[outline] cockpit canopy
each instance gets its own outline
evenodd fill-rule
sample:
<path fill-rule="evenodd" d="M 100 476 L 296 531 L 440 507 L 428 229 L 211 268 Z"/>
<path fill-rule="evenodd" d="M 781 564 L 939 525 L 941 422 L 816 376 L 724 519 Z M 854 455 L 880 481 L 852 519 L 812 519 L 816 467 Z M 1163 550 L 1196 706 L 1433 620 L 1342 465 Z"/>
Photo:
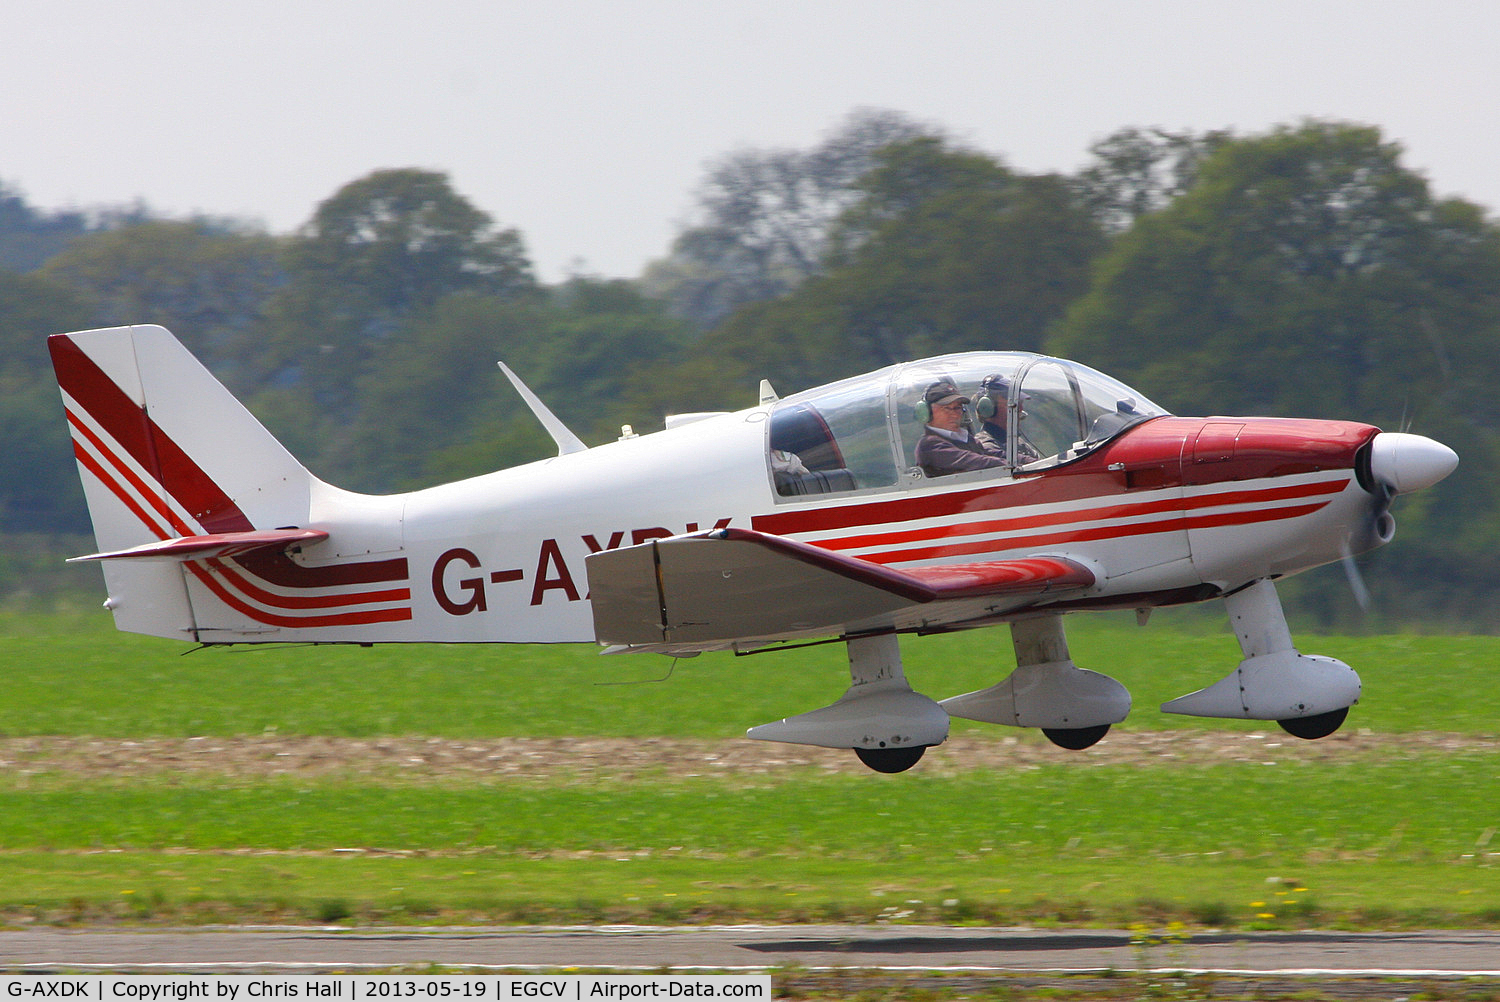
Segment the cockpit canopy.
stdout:
<path fill-rule="evenodd" d="M 915 486 L 939 478 L 979 479 L 1039 471 L 1081 458 L 1131 425 L 1168 412 L 1120 382 L 1078 363 L 1023 352 L 971 352 L 901 364 L 781 399 L 773 406 L 769 422 L 769 462 L 778 495 L 784 499 L 804 495 Z M 940 385 L 947 381 L 963 399 L 958 438 L 971 437 L 975 443 L 964 448 L 989 456 L 981 470 L 949 473 L 919 462 L 916 448 L 934 419 L 928 397 L 950 401 L 939 406 L 953 409 L 953 394 Z"/>

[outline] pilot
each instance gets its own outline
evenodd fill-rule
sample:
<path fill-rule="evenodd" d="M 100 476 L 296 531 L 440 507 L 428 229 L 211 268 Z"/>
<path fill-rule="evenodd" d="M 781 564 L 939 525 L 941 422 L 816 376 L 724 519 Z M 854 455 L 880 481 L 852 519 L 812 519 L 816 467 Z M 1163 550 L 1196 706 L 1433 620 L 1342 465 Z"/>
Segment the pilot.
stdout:
<path fill-rule="evenodd" d="M 928 477 L 937 477 L 962 472 L 1007 466 L 1004 457 L 987 453 L 969 432 L 964 410 L 971 400 L 960 393 L 951 379 L 941 379 L 928 386 L 918 407 L 919 417 L 926 422 L 925 429 L 915 448 L 916 462 Z"/>
<path fill-rule="evenodd" d="M 982 422 L 980 430 L 975 435 L 976 442 L 987 452 L 1003 459 L 1006 455 L 1008 436 L 1008 410 L 1009 382 L 1001 373 L 990 373 L 981 382 L 976 408 Z M 1018 438 L 1016 464 L 1022 466 L 1042 458 L 1023 440 Z"/>

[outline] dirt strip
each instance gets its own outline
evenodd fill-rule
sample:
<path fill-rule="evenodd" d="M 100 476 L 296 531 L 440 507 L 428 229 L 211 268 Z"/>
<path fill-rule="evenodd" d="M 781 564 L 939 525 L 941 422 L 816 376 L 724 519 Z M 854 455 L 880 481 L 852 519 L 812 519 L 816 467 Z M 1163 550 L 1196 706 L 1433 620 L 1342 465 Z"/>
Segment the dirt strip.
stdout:
<path fill-rule="evenodd" d="M 261 736 L 127 739 L 48 737 L 0 737 L 0 770 L 12 775 L 67 774 L 96 778 L 172 773 L 200 773 L 236 778 L 344 776 L 433 778 L 610 779 L 649 775 L 679 778 L 736 774 L 764 775 L 798 769 L 858 773 L 866 771 L 849 751 L 751 741 L 600 738 L 533 738 L 460 739 L 411 737 L 350 738 L 265 735 Z M 1339 762 L 1374 756 L 1385 758 L 1432 753 L 1500 750 L 1500 738 L 1436 733 L 1381 735 L 1355 731 L 1306 742 L 1278 731 L 1177 731 L 1118 731 L 1081 753 L 1056 748 L 1038 734 L 982 736 L 961 733 L 928 753 L 917 769 L 940 776 L 976 769 L 1017 770 L 1066 763 L 1084 767 L 1178 763 L 1189 767 L 1224 762 Z"/>

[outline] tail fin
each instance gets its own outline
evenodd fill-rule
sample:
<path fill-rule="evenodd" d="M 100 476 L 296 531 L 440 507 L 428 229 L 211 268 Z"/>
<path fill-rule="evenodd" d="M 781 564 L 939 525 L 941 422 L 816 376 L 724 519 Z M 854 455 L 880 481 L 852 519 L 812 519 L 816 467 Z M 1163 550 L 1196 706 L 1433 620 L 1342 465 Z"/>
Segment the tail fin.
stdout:
<path fill-rule="evenodd" d="M 167 330 L 157 326 L 132 326 L 51 336 L 49 348 L 64 403 L 100 557 L 165 557 L 180 552 L 222 554 L 224 549 L 206 550 L 205 539 L 229 540 L 245 552 L 252 542 L 283 549 L 295 540 L 262 530 L 306 526 L 315 479 Z M 118 627 L 135 632 L 198 639 L 203 626 L 193 614 L 194 590 L 178 559 L 105 559 L 105 574 Z"/>

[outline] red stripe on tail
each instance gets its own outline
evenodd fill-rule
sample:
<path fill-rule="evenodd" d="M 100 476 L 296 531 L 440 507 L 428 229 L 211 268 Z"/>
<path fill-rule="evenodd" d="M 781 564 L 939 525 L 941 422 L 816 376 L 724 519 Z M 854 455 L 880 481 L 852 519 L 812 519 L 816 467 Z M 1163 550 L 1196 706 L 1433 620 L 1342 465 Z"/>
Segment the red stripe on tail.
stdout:
<path fill-rule="evenodd" d="M 47 340 L 59 386 L 189 513 L 206 533 L 246 531 L 255 528 L 231 498 L 150 418 L 149 413 L 127 394 L 67 335 L 53 335 Z"/>

